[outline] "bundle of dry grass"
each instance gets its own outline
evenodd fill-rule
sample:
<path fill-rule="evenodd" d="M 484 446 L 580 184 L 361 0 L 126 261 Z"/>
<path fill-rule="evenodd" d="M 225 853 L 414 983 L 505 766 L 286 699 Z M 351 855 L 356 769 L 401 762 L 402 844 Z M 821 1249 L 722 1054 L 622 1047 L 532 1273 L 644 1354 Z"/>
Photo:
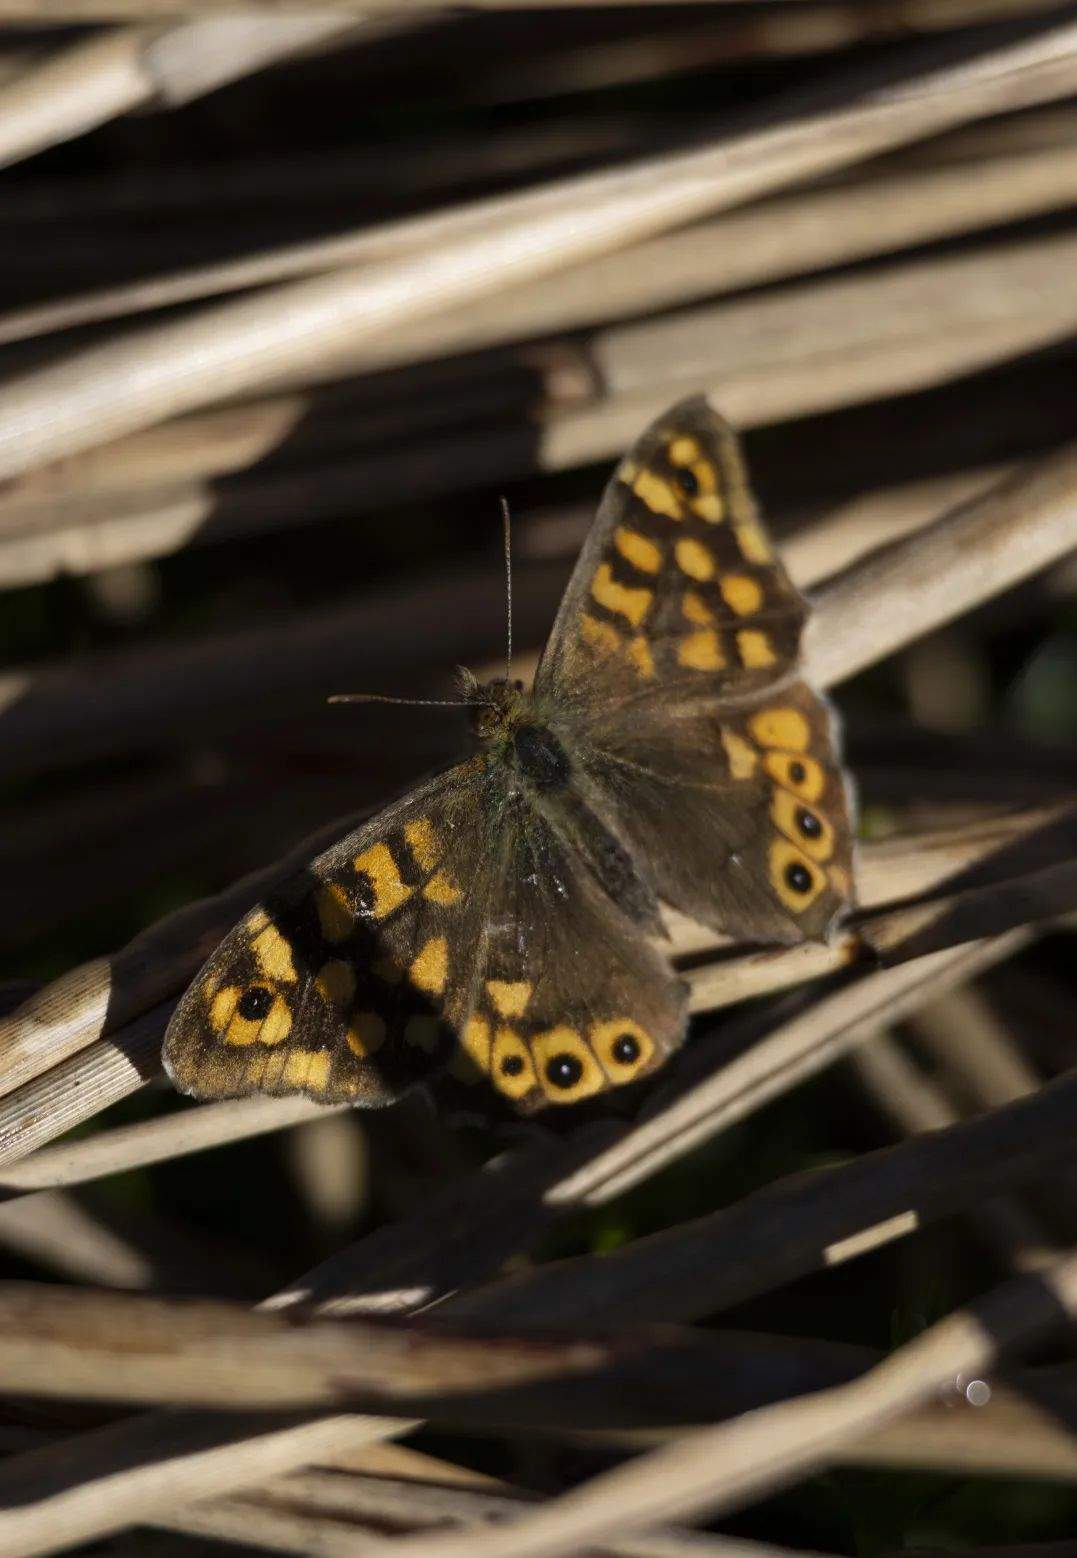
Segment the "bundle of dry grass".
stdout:
<path fill-rule="evenodd" d="M 0 251 L 0 604 L 12 648 L 0 703 L 8 982 L 0 1031 L 0 1551 L 468 1554 L 779 1555 L 976 1547 L 1010 1558 L 1076 1552 L 1077 1107 L 1070 947 L 1077 897 L 1075 703 L 1077 28 L 1069 12 L 1022 0 L 776 0 L 616 9 L 218 6 L 210 0 L 0 0 L 0 143 L 7 242 Z M 696 1018 L 691 1041 L 632 1110 L 506 1136 L 451 1129 L 420 1099 L 375 1116 L 270 1098 L 195 1106 L 163 1085 L 160 1043 L 175 1003 L 211 948 L 257 897 L 456 747 L 454 716 L 326 710 L 324 696 L 352 688 L 438 697 L 457 662 L 497 667 L 504 632 L 497 493 L 516 514 L 516 642 L 534 663 L 611 460 L 672 400 L 702 388 L 739 424 L 792 576 L 813 598 L 806 668 L 838 700 L 862 806 L 858 915 L 831 944 L 776 949 L 729 942 L 671 915 Z"/>

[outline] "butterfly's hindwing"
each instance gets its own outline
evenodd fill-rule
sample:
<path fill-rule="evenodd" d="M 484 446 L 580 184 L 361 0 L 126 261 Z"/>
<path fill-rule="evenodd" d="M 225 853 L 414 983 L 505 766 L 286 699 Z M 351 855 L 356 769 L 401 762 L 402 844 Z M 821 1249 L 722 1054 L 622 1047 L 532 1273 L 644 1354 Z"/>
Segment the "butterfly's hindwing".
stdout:
<path fill-rule="evenodd" d="M 658 708 L 639 709 L 631 723 L 615 716 L 594 719 L 587 733 L 586 760 L 628 847 L 647 860 L 659 896 L 704 924 L 741 939 L 791 943 L 804 938 L 823 939 L 852 898 L 852 834 L 849 799 L 827 705 L 807 685 L 796 681 L 745 704 L 664 714 Z"/>
<path fill-rule="evenodd" d="M 578 807 L 564 810 L 558 797 L 530 798 L 524 792 L 507 823 L 503 876 L 491 899 L 479 964 L 475 1004 L 461 1036 L 461 1048 L 449 1071 L 463 1084 L 485 1080 L 518 1111 L 527 1112 L 552 1104 L 570 1104 L 652 1072 L 682 1040 L 686 1024 L 686 991 L 665 956 L 646 940 L 637 916 L 650 920 L 652 900 L 642 883 L 633 883 L 633 896 L 621 907 L 608 895 L 593 868 L 601 848 L 597 821 L 590 837 L 590 858 L 578 849 Z M 624 850 L 610 839 L 609 854 Z"/>

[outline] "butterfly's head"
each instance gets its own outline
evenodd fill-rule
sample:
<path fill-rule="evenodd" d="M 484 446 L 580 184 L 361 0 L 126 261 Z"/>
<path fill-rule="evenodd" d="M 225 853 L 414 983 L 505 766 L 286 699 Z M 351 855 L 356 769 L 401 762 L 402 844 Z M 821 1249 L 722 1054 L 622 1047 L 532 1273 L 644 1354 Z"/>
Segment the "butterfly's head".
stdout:
<path fill-rule="evenodd" d="M 472 725 L 480 740 L 487 742 L 503 737 L 508 738 L 526 718 L 530 703 L 530 698 L 522 681 L 516 679 L 498 678 L 484 684 L 474 683 Z"/>

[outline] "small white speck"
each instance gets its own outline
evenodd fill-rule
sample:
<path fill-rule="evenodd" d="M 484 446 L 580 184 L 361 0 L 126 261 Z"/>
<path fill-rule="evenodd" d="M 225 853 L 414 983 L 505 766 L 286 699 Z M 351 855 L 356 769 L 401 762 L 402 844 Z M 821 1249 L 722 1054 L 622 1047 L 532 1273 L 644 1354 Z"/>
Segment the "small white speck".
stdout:
<path fill-rule="evenodd" d="M 978 1378 L 970 1381 L 965 1388 L 965 1395 L 969 1404 L 976 1407 L 981 1407 L 987 1405 L 991 1399 L 992 1393 L 990 1385 L 984 1380 Z"/>

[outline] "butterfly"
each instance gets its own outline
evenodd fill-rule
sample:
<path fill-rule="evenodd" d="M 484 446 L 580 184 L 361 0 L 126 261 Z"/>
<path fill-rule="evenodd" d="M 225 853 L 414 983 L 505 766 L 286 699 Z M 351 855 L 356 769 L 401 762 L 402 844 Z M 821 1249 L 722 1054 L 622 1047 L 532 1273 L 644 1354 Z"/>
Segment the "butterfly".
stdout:
<path fill-rule="evenodd" d="M 199 1097 L 303 1093 L 316 1100 L 378 1107 L 441 1075 L 478 1095 L 483 1087 L 522 1114 L 582 1100 L 646 1077 L 682 1043 L 687 1025 L 687 989 L 664 950 L 660 901 L 738 940 L 783 943 L 825 938 L 853 900 L 851 805 L 828 704 L 797 674 L 799 647 L 807 612 L 761 525 L 735 434 L 703 397 L 678 403 L 646 431 L 615 471 L 578 559 L 530 690 L 510 678 L 466 683 L 477 750 L 366 822 L 248 914 L 215 951 L 181 1000 L 167 1031 L 163 1062 L 176 1087 Z"/>

